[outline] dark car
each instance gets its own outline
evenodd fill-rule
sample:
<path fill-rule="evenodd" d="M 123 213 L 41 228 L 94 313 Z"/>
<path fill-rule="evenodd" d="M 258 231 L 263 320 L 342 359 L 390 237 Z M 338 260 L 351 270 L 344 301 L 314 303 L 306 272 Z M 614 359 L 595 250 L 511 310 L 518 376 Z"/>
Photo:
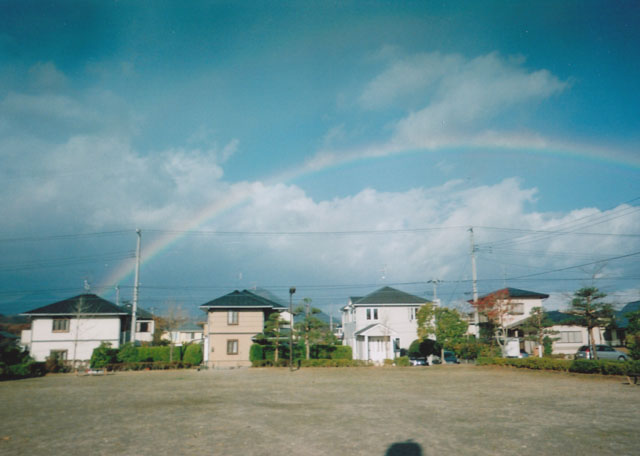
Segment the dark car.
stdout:
<path fill-rule="evenodd" d="M 628 357 L 625 353 L 618 351 L 607 345 L 596 345 L 596 349 L 597 359 L 625 361 Z M 586 345 L 582 345 L 577 351 L 575 357 L 577 359 L 594 359 L 593 354 L 590 346 Z"/>
<path fill-rule="evenodd" d="M 409 360 L 412 366 L 428 366 L 427 360 L 424 358 L 410 358 L 410 360 Z"/>
<path fill-rule="evenodd" d="M 444 359 L 447 364 L 459 364 L 459 361 L 456 356 L 454 352 L 446 350 L 444 352 Z"/>

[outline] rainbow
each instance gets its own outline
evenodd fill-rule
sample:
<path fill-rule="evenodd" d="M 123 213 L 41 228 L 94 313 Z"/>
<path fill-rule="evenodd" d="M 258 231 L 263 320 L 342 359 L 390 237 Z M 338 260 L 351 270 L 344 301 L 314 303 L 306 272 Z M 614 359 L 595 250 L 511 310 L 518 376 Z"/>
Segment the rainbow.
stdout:
<path fill-rule="evenodd" d="M 553 142 L 533 141 L 530 145 L 494 142 L 483 146 L 496 149 L 511 150 L 515 152 L 559 157 L 584 159 L 595 162 L 640 169 L 640 156 L 633 153 L 590 146 Z M 175 231 L 170 231 L 156 238 L 149 245 L 142 242 L 141 265 L 150 262 L 173 244 L 177 242 L 190 231 L 194 231 L 221 214 L 250 200 L 254 191 L 251 185 L 232 185 L 224 198 L 215 201 L 200 211 L 198 215 Z M 390 143 L 382 146 L 333 152 L 319 153 L 296 168 L 291 169 L 265 180 L 265 185 L 288 182 L 304 176 L 352 162 L 397 154 L 417 152 L 416 148 L 408 149 Z M 107 292 L 126 280 L 131 280 L 136 262 L 129 260 L 124 262 L 110 274 L 101 290 Z M 426 152 L 445 148 L 423 146 L 417 150 Z M 473 147 L 451 147 L 451 150 L 468 150 Z"/>

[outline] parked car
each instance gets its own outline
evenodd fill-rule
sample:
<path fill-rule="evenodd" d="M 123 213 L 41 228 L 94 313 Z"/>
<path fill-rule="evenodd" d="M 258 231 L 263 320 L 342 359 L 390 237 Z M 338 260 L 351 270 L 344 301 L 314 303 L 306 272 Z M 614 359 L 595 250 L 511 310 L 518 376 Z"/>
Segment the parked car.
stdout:
<path fill-rule="evenodd" d="M 617 350 L 607 345 L 596 345 L 596 353 L 598 359 L 609 360 L 613 360 L 624 361 L 628 359 L 628 356 L 624 353 Z M 587 345 L 582 345 L 576 353 L 575 358 L 578 359 L 593 359 L 593 354 L 591 351 L 591 347 Z"/>
<path fill-rule="evenodd" d="M 444 359 L 447 364 L 459 364 L 459 361 L 456 356 L 454 352 L 446 350 L 444 352 Z"/>
<path fill-rule="evenodd" d="M 410 358 L 410 362 L 412 366 L 428 366 L 427 360 L 424 358 Z"/>

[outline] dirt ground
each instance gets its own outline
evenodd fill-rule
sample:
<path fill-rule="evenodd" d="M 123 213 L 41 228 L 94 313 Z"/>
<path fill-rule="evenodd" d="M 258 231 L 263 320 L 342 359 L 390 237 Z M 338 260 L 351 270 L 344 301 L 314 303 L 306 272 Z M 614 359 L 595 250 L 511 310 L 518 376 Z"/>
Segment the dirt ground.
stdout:
<path fill-rule="evenodd" d="M 526 455 L 557 454 L 640 455 L 640 386 L 627 385 L 625 379 L 530 371 L 505 368 L 462 365 L 402 368 L 316 368 L 290 372 L 285 369 L 250 369 L 207 371 L 132 372 L 103 376 L 52 375 L 42 378 L 0 383 L 0 454 L 173 455 L 182 454 L 233 455 L 443 455 Z"/>

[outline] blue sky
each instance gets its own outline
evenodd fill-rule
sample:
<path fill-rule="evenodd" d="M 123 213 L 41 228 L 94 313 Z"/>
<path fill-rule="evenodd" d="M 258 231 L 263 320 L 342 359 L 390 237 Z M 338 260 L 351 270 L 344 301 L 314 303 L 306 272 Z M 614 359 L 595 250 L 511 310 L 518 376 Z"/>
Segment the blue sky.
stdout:
<path fill-rule="evenodd" d="M 553 294 L 552 307 L 561 307 L 568 293 L 598 276 L 599 284 L 619 302 L 638 298 L 638 258 L 595 262 L 640 251 L 638 201 L 640 194 L 640 95 L 636 88 L 640 75 L 640 8 L 633 2 L 348 2 L 311 4 L 307 2 L 189 2 L 59 2 L 0 2 L 0 175 L 6 184 L 0 191 L 0 253 L 0 314 L 21 311 L 80 291 L 85 278 L 103 296 L 114 299 L 114 276 L 129 295 L 132 277 L 116 273 L 129 263 L 136 227 L 143 230 L 147 256 L 143 266 L 141 304 L 161 310 L 174 302 L 189 308 L 236 288 L 260 286 L 281 294 L 294 282 L 321 307 L 336 308 L 351 294 L 363 294 L 387 283 L 424 296 L 430 293 L 429 279 L 440 278 L 449 305 L 461 306 L 469 290 L 468 226 L 473 226 L 484 253 L 478 251 L 482 292 L 506 284 Z M 510 252 L 489 247 L 519 229 L 541 232 L 559 226 L 568 231 L 590 230 L 598 235 L 564 234 L 514 241 Z M 561 273 L 548 272 L 531 282 L 516 277 L 584 264 L 595 263 Z M 164 242 L 169 232 L 191 231 Z M 176 285 L 170 290 L 153 289 L 159 284 Z M 236 232 L 224 238 L 213 231 Z"/>

